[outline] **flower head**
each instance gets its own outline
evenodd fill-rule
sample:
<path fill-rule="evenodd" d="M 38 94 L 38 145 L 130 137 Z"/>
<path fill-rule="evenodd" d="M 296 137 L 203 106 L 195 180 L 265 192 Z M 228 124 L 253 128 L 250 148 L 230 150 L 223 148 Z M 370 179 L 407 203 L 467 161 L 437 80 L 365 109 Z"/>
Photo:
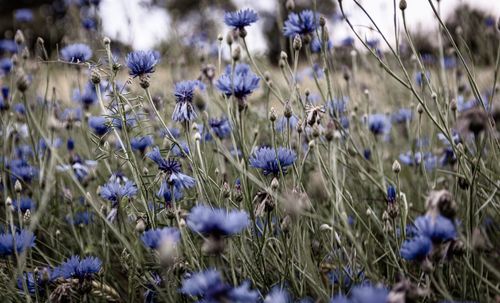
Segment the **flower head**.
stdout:
<path fill-rule="evenodd" d="M 299 13 L 290 13 L 287 20 L 285 21 L 283 30 L 285 36 L 294 38 L 297 35 L 302 35 L 309 34 L 315 31 L 319 24 L 319 18 L 317 14 L 310 10 L 304 10 Z"/>
<path fill-rule="evenodd" d="M 428 215 L 417 217 L 414 223 L 418 234 L 423 235 L 431 239 L 435 243 L 445 242 L 451 240 L 455 239 L 457 234 L 455 226 L 453 222 L 449 219 L 443 216 L 439 215 L 435 217 Z"/>
<path fill-rule="evenodd" d="M 158 52 L 149 50 L 150 51 L 144 51 L 135 51 L 128 54 L 126 60 L 126 64 L 129 69 L 129 75 L 136 77 L 144 75 L 154 73 L 156 64 L 159 62 L 160 56 Z"/>
<path fill-rule="evenodd" d="M 196 81 L 182 81 L 175 84 L 174 94 L 176 101 L 176 105 L 173 113 L 172 118 L 175 121 L 181 122 L 194 120 L 197 116 L 192 103 L 194 95 L 195 88 L 204 88 L 203 84 L 199 81 L 195 80 Z"/>
<path fill-rule="evenodd" d="M 61 50 L 61 56 L 64 61 L 72 63 L 76 63 L 87 62 L 92 56 L 92 51 L 88 45 L 81 43 L 77 43 L 75 44 L 71 44 L 65 47 Z"/>
<path fill-rule="evenodd" d="M 14 17 L 16 21 L 21 22 L 31 22 L 33 19 L 33 12 L 31 9 L 23 8 L 21 9 L 19 9 L 14 12 Z"/>
<path fill-rule="evenodd" d="M 24 229 L 21 230 L 14 233 L 9 232 L 0 234 L 0 256 L 8 256 L 12 255 L 16 252 L 21 253 L 29 248 L 35 246 L 35 237 L 32 231 Z"/>
<path fill-rule="evenodd" d="M 213 118 L 209 120 L 209 125 L 211 129 L 219 139 L 223 139 L 229 137 L 231 133 L 231 126 L 229 121 L 227 118 L 223 117 L 224 118 L 217 119 Z"/>
<path fill-rule="evenodd" d="M 432 248 L 432 242 L 427 236 L 419 235 L 405 241 L 401 246 L 400 253 L 403 258 L 407 260 L 417 260 L 421 261 L 429 254 Z"/>
<path fill-rule="evenodd" d="M 246 8 L 248 9 L 244 9 L 232 12 L 225 12 L 224 17 L 224 23 L 229 26 L 231 26 L 238 29 L 241 29 L 257 21 L 259 18 L 258 14 L 254 11 L 254 10 Z"/>
<path fill-rule="evenodd" d="M 106 134 L 109 130 L 110 128 L 107 122 L 105 117 L 101 116 L 90 116 L 88 120 L 88 124 L 91 129 L 92 129 L 93 133 L 97 135 L 98 136 L 102 136 Z"/>
<path fill-rule="evenodd" d="M 394 113 L 393 113 L 391 118 L 392 122 L 400 124 L 404 123 L 409 122 L 413 119 L 413 114 L 411 110 L 411 109 L 406 108 L 402 108 L 400 109 Z"/>
<path fill-rule="evenodd" d="M 280 172 L 280 168 L 284 175 L 288 167 L 292 165 L 295 161 L 297 157 L 295 152 L 289 148 L 279 147 L 276 151 L 274 148 L 266 147 L 260 147 L 252 154 L 249 160 L 251 167 L 262 169 L 263 174 L 266 175 L 273 174 L 278 175 Z"/>
<path fill-rule="evenodd" d="M 158 147 L 154 147 L 150 152 L 146 154 L 147 157 L 155 162 L 160 170 L 167 175 L 167 179 L 168 183 L 172 184 L 178 189 L 187 189 L 193 187 L 196 183 L 195 179 L 185 174 L 181 173 L 181 164 L 177 160 L 173 159 L 164 159 L 161 155 L 160 151 Z"/>
<path fill-rule="evenodd" d="M 191 210 L 187 218 L 187 224 L 190 229 L 196 232 L 207 235 L 227 236 L 239 233 L 247 227 L 249 223 L 248 214 L 244 211 L 233 210 L 229 211 L 222 208 L 212 208 L 208 206 L 198 205 Z"/>
<path fill-rule="evenodd" d="M 369 116 L 368 117 L 368 126 L 370 131 L 375 135 L 388 134 L 391 128 L 391 123 L 389 119 L 386 115 L 382 114 L 373 114 Z"/>
<path fill-rule="evenodd" d="M 112 176 L 108 182 L 101 187 L 100 194 L 101 197 L 113 203 L 118 203 L 121 199 L 126 198 L 130 198 L 134 197 L 137 193 L 137 188 L 135 184 L 131 181 L 127 180 L 123 183 L 121 179 Z"/>
<path fill-rule="evenodd" d="M 263 303 L 292 303 L 293 301 L 292 297 L 288 290 L 285 290 L 287 289 L 280 287 L 276 286 L 271 289 L 271 290 L 265 298 Z"/>
<path fill-rule="evenodd" d="M 198 272 L 191 275 L 190 277 L 183 280 L 182 283 L 181 290 L 180 288 L 181 293 L 192 296 L 199 296 L 205 299 L 211 299 L 216 298 L 227 292 L 230 286 L 225 283 L 224 282 L 221 275 L 217 270 L 213 269 L 209 269 L 209 270 Z"/>
<path fill-rule="evenodd" d="M 146 148 L 152 145 L 153 144 L 153 140 L 152 136 L 143 136 L 141 137 L 136 137 L 132 138 L 130 143 L 132 148 L 133 149 L 142 152 L 144 152 Z"/>
<path fill-rule="evenodd" d="M 215 85 L 218 89 L 228 97 L 234 94 L 235 97 L 242 100 L 252 93 L 259 85 L 260 78 L 258 77 L 251 71 L 249 66 L 245 64 L 237 64 L 233 72 L 231 66 L 227 66 L 224 73 L 218 79 Z"/>
<path fill-rule="evenodd" d="M 180 233 L 178 229 L 169 227 L 165 227 L 163 228 L 152 229 L 143 233 L 141 239 L 144 245 L 152 249 L 158 249 L 164 240 L 172 241 L 170 242 L 177 243 L 180 239 Z"/>
<path fill-rule="evenodd" d="M 25 213 L 28 209 L 29 210 L 32 212 L 35 208 L 35 204 L 31 198 L 23 196 L 18 199 L 14 200 L 12 205 L 14 209 L 14 211 L 18 211 L 18 209 L 21 213 Z"/>
<path fill-rule="evenodd" d="M 82 259 L 78 256 L 74 255 L 68 259 L 59 266 L 54 269 L 54 276 L 66 279 L 72 278 L 83 279 L 91 279 L 96 274 L 100 271 L 102 263 L 99 258 L 90 256 Z"/>

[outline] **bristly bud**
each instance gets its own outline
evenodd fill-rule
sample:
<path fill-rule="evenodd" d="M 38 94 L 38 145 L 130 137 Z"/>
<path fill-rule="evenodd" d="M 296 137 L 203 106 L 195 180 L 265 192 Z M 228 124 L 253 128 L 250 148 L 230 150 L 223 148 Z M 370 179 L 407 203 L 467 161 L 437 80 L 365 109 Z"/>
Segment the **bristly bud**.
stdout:
<path fill-rule="evenodd" d="M 108 45 L 112 42 L 111 41 L 109 37 L 104 37 L 103 40 L 103 44 L 107 46 Z"/>
<path fill-rule="evenodd" d="M 44 44 L 44 40 L 40 37 L 38 37 L 36 43 L 38 48 L 40 52 L 40 56 L 43 61 L 47 61 L 48 59 L 48 54 Z"/>
<path fill-rule="evenodd" d="M 139 233 L 143 233 L 145 231 L 146 227 L 146 223 L 143 217 L 138 217 L 136 220 L 136 222 L 135 231 Z"/>
<path fill-rule="evenodd" d="M 295 51 L 299 51 L 302 47 L 302 40 L 300 36 L 301 35 L 295 35 L 294 39 L 293 40 L 293 47 Z"/>
<path fill-rule="evenodd" d="M 22 31 L 18 29 L 16 32 L 14 39 L 16 44 L 19 45 L 23 45 L 25 43 L 25 39 L 24 35 Z"/>
<path fill-rule="evenodd" d="M 402 10 L 402 11 L 406 10 L 407 6 L 407 1 L 405 0 L 400 0 L 399 5 L 400 10 Z"/>
<path fill-rule="evenodd" d="M 237 46 L 233 49 L 232 54 L 232 59 L 236 62 L 240 60 L 241 56 L 241 48 L 238 46 Z"/>
<path fill-rule="evenodd" d="M 233 37 L 232 32 L 228 32 L 226 36 L 226 43 L 230 46 L 232 45 L 234 40 L 233 41 Z"/>
<path fill-rule="evenodd" d="M 284 107 L 284 117 L 288 119 L 292 117 L 293 114 L 292 109 L 292 108 L 289 101 L 286 101 Z"/>
<path fill-rule="evenodd" d="M 280 59 L 284 61 L 287 61 L 288 60 L 288 56 L 286 52 L 285 51 L 281 51 L 280 54 Z"/>
<path fill-rule="evenodd" d="M 273 178 L 273 180 L 271 182 L 271 188 L 274 192 L 275 191 L 277 190 L 279 186 L 279 182 L 277 178 Z"/>
<path fill-rule="evenodd" d="M 150 84 L 150 80 L 148 75 L 146 74 L 139 76 L 139 81 L 141 88 L 145 89 L 149 88 Z"/>
<path fill-rule="evenodd" d="M 22 185 L 20 181 L 19 180 L 18 178 L 15 182 L 15 183 L 14 187 L 16 192 L 19 193 L 22 191 Z"/>
<path fill-rule="evenodd" d="M 20 73 L 20 74 L 17 79 L 16 84 L 17 87 L 20 92 L 24 93 L 28 88 L 30 84 L 30 82 L 28 76 L 24 73 Z"/>
<path fill-rule="evenodd" d="M 325 20 L 324 16 L 321 16 L 319 19 L 319 24 L 322 28 L 323 27 L 326 25 L 326 18 Z"/>
<path fill-rule="evenodd" d="M 91 73 L 91 82 L 96 85 L 100 83 L 101 81 L 101 77 L 98 71 L 94 69 L 93 69 Z"/>
<path fill-rule="evenodd" d="M 24 47 L 21 54 L 21 58 L 24 60 L 25 60 L 29 59 L 30 53 L 29 55 L 29 51 L 27 47 Z"/>
<path fill-rule="evenodd" d="M 417 106 L 417 111 L 420 116 L 424 111 L 423 106 L 419 103 Z"/>
<path fill-rule="evenodd" d="M 393 163 L 392 167 L 392 171 L 396 174 L 399 174 L 401 170 L 401 166 L 399 162 L 396 159 Z"/>
<path fill-rule="evenodd" d="M 285 5 L 287 10 L 289 10 L 290 11 L 295 9 L 295 1 L 293 0 L 287 0 Z"/>
<path fill-rule="evenodd" d="M 275 107 L 271 107 L 269 116 L 269 120 L 272 122 L 275 122 L 277 118 L 275 109 L 273 108 Z"/>

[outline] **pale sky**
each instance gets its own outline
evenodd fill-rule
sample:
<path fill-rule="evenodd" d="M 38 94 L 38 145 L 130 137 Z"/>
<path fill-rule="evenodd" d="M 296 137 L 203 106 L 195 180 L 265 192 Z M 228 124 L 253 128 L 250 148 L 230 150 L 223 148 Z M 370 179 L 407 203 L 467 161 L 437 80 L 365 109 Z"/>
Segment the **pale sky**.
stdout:
<path fill-rule="evenodd" d="M 151 49 L 159 42 L 167 38 L 170 32 L 169 26 L 170 18 L 167 12 L 163 10 L 148 10 L 140 5 L 141 0 L 103 0 L 101 6 L 101 12 L 105 34 L 115 39 L 131 44 L 136 49 Z M 394 41 L 393 16 L 393 0 L 359 0 L 377 23 L 383 32 L 387 34 L 390 41 Z M 410 28 L 420 28 L 430 31 L 438 27 L 432 11 L 427 0 L 407 0 L 408 5 L 407 16 Z M 441 0 L 442 14 L 446 17 L 458 4 L 467 3 L 484 9 L 497 18 L 500 16 L 500 0 Z M 369 24 L 366 18 L 361 13 L 352 0 L 342 0 L 347 14 L 362 36 L 366 36 L 368 39 L 377 37 L 364 28 Z M 277 0 L 232 0 L 238 8 L 253 8 L 259 11 L 275 12 Z M 251 26 L 248 30 L 249 45 L 256 51 L 265 51 L 265 41 L 261 33 L 261 24 L 257 23 Z M 330 27 L 330 32 L 334 42 L 353 35 L 346 25 L 340 24 Z M 229 30 L 222 23 L 222 12 L 216 12 L 221 15 L 220 27 L 222 32 Z"/>

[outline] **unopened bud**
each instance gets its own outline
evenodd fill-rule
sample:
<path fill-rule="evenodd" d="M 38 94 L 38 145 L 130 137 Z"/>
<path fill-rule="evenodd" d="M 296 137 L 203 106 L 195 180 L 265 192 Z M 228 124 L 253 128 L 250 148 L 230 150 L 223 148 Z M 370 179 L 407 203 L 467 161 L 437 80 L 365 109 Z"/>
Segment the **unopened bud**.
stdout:
<path fill-rule="evenodd" d="M 322 28 L 323 27 L 326 25 L 326 18 L 325 20 L 324 16 L 321 16 L 319 19 L 319 24 Z"/>
<path fill-rule="evenodd" d="M 232 54 L 232 59 L 235 61 L 239 61 L 241 57 L 241 48 L 238 46 L 237 46 L 233 49 Z"/>
<path fill-rule="evenodd" d="M 101 78 L 99 72 L 96 70 L 92 70 L 91 75 L 91 80 L 93 84 L 99 84 L 101 82 Z"/>
<path fill-rule="evenodd" d="M 20 181 L 19 180 L 18 178 L 15 182 L 15 183 L 14 187 L 16 192 L 19 193 L 22 191 L 22 185 Z"/>
<path fill-rule="evenodd" d="M 231 32 L 228 32 L 226 36 L 226 42 L 230 47 L 233 43 L 233 37 Z"/>
<path fill-rule="evenodd" d="M 301 35 L 295 35 L 294 39 L 293 40 L 293 47 L 295 51 L 299 51 L 302 47 L 302 40 L 300 36 Z"/>
<path fill-rule="evenodd" d="M 24 35 L 22 31 L 18 29 L 16 32 L 14 39 L 16 44 L 19 45 L 23 45 L 25 41 L 25 39 Z"/>
<path fill-rule="evenodd" d="M 399 5 L 400 10 L 404 11 L 404 9 L 405 11 L 407 7 L 407 3 L 406 0 L 400 0 Z"/>
<path fill-rule="evenodd" d="M 138 217 L 136 221 L 135 231 L 139 233 L 143 233 L 144 232 L 146 228 L 146 223 L 145 221 L 142 217 Z"/>
<path fill-rule="evenodd" d="M 278 189 L 279 185 L 279 180 L 278 182 L 277 178 L 273 178 L 273 180 L 271 182 L 271 188 L 274 192 L 275 191 Z"/>
<path fill-rule="evenodd" d="M 269 118 L 271 122 L 277 121 L 276 120 L 277 118 L 275 109 L 273 108 L 275 107 L 271 107 L 270 112 Z"/>
<path fill-rule="evenodd" d="M 290 11 L 295 9 L 295 1 L 293 0 L 287 0 L 285 5 L 287 10 L 289 10 Z"/>
<path fill-rule="evenodd" d="M 392 167 L 392 171 L 397 174 L 399 174 L 401 170 L 401 166 L 399 162 L 396 159 L 393 163 Z"/>
<path fill-rule="evenodd" d="M 286 61 L 288 58 L 288 56 L 286 52 L 285 51 L 281 51 L 280 54 L 280 59 Z"/>
<path fill-rule="evenodd" d="M 9 197 L 7 197 L 5 201 L 5 203 L 7 207 L 11 207 L 13 202 L 12 203 L 12 199 Z"/>
<path fill-rule="evenodd" d="M 223 40 L 223 35 L 219 33 L 217 37 L 217 40 L 220 42 L 224 41 Z"/>
<path fill-rule="evenodd" d="M 309 149 L 312 149 L 310 150 L 314 149 L 315 145 L 315 141 L 314 140 L 310 140 L 308 144 Z"/>
<path fill-rule="evenodd" d="M 420 104 L 417 105 L 417 110 L 418 114 L 419 114 L 421 115 L 424 111 L 423 106 Z"/>
<path fill-rule="evenodd" d="M 103 39 L 103 43 L 104 45 L 108 45 L 112 42 L 111 41 L 109 37 L 104 37 Z"/>

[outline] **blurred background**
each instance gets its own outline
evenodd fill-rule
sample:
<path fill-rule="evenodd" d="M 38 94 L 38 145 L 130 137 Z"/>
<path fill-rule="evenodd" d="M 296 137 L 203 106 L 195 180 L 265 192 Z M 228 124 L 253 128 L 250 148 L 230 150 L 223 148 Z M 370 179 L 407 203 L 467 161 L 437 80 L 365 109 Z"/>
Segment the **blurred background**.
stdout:
<path fill-rule="evenodd" d="M 128 49 L 163 49 L 175 44 L 185 46 L 196 52 L 210 53 L 217 52 L 217 34 L 225 34 L 228 29 L 223 24 L 223 14 L 225 10 L 248 7 L 258 10 L 262 21 L 250 27 L 248 39 L 251 50 L 267 57 L 275 62 L 284 44 L 289 43 L 279 33 L 281 24 L 288 14 L 287 2 L 294 4 L 294 11 L 311 7 L 312 1 L 306 0 L 138 0 L 1 0 L 0 5 L 0 31 L 3 35 L 4 41 L 12 39 L 16 29 L 21 28 L 33 44 L 37 37 L 41 36 L 52 49 L 70 42 L 91 41 L 101 37 L 95 33 L 108 36 Z M 496 39 L 495 28 L 500 12 L 500 0 L 444 0 L 440 2 L 442 15 L 454 33 L 459 28 L 471 51 L 478 59 L 478 63 L 489 64 L 490 47 L 494 47 Z M 408 0 L 408 22 L 421 54 L 431 54 L 435 52 L 436 32 L 437 24 L 427 0 Z M 328 19 L 331 38 L 335 47 L 346 47 L 359 46 L 359 42 L 355 42 L 351 31 L 346 25 L 338 8 L 338 1 L 317 1 L 318 9 Z M 394 0 L 359 0 L 388 37 L 390 42 L 394 42 L 393 8 Z M 381 38 L 372 30 L 368 21 L 352 0 L 344 0 L 345 11 L 358 31 L 367 41 L 378 42 Z M 81 31 L 67 30 L 68 26 L 72 28 L 78 27 Z M 378 47 L 382 52 L 386 48 L 380 43 Z"/>

